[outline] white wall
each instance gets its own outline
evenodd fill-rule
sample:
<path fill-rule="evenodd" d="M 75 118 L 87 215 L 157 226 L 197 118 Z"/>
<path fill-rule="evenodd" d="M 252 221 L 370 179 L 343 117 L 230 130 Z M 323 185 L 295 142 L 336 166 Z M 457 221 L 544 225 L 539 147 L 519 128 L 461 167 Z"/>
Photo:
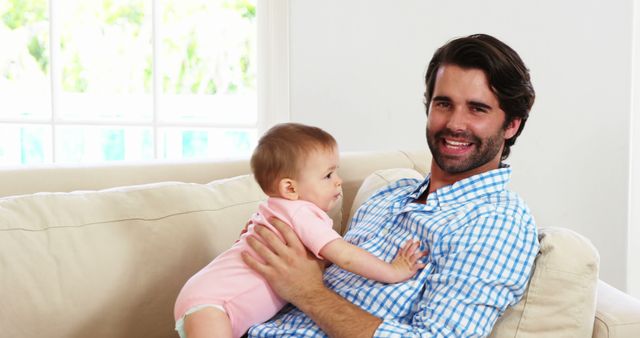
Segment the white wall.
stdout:
<path fill-rule="evenodd" d="M 631 142 L 630 157 L 631 161 L 630 174 L 629 217 L 629 228 L 627 262 L 627 268 L 628 272 L 627 281 L 628 292 L 636 297 L 640 298 L 640 264 L 637 263 L 640 256 L 640 240 L 640 0 L 634 1 L 634 26 L 632 64 L 633 79 L 632 86 Z"/>
<path fill-rule="evenodd" d="M 537 97 L 528 125 L 514 148 L 509 162 L 515 167 L 512 188 L 524 197 L 532 209 L 539 226 L 561 226 L 574 229 L 592 240 L 601 254 L 601 278 L 622 289 L 626 289 L 627 265 L 629 154 L 631 95 L 632 0 L 511 1 L 507 0 L 438 2 L 419 0 L 324 0 L 290 0 L 290 107 L 292 120 L 321 126 L 336 136 L 343 150 L 369 150 L 426 147 L 424 139 L 423 74 L 434 50 L 451 38 L 479 32 L 491 34 L 510 44 L 519 53 L 531 70 Z"/>

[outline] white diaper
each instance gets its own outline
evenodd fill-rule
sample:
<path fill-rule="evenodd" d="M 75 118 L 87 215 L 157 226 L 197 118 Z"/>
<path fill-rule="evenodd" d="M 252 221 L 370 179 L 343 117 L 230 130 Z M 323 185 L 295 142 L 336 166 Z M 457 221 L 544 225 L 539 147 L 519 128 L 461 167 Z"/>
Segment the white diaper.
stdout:
<path fill-rule="evenodd" d="M 215 308 L 225 313 L 227 312 L 224 309 L 221 305 L 213 304 L 203 304 L 192 307 L 185 312 L 185 313 L 176 323 L 175 329 L 178 333 L 180 337 L 181 338 L 187 338 L 186 334 L 184 330 L 184 321 L 185 317 L 200 310 L 204 308 L 210 307 Z"/>

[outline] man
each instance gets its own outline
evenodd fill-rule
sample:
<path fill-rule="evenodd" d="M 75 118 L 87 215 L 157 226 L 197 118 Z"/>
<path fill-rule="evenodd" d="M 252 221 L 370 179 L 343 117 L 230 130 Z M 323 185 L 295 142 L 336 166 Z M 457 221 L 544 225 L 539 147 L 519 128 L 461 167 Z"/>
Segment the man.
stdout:
<path fill-rule="evenodd" d="M 409 237 L 418 237 L 429 252 L 425 268 L 408 281 L 396 284 L 377 283 L 331 266 L 322 274 L 320 264 L 306 250 L 288 227 L 276 221 L 276 226 L 286 240 L 284 244 L 265 228 L 256 229 L 265 242 L 252 239 L 249 243 L 263 259 L 264 264 L 245 253 L 244 261 L 265 277 L 278 294 L 295 306 L 276 316 L 272 321 L 253 327 L 248 335 L 260 337 L 314 337 L 327 335 L 333 337 L 477 337 L 489 335 L 497 319 L 507 307 L 516 304 L 523 295 L 538 248 L 536 227 L 528 209 L 520 198 L 505 187 L 510 178 L 511 169 L 502 163 L 524 126 L 535 97 L 528 71 L 517 53 L 500 41 L 488 35 L 474 35 L 451 41 L 436 51 L 427 69 L 425 100 L 427 119 L 426 137 L 432 156 L 431 171 L 424 181 L 406 179 L 398 181 L 373 195 L 357 212 L 345 239 L 366 249 L 386 260 L 392 259 L 400 243 Z"/>

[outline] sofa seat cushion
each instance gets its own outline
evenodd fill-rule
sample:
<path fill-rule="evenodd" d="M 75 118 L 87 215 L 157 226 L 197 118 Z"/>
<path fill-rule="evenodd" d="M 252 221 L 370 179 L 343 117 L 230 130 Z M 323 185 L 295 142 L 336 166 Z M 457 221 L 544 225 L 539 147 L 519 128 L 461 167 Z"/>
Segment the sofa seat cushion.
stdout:
<path fill-rule="evenodd" d="M 521 301 L 503 314 L 494 327 L 491 337 L 515 337 L 519 338 L 532 337 L 591 337 L 594 321 L 596 301 L 596 291 L 598 279 L 599 255 L 593 245 L 584 237 L 566 228 L 547 227 L 539 229 L 540 251 L 536 259 L 534 270 L 527 289 Z M 383 187 L 402 178 L 423 178 L 417 171 L 405 168 L 378 170 L 365 179 L 355 198 L 351 214 L 370 196 Z"/>

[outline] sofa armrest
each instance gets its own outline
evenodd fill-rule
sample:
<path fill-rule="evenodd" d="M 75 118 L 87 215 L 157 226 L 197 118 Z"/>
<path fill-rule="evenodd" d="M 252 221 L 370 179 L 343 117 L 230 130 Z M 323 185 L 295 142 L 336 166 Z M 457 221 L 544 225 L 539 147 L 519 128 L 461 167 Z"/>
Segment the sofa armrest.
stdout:
<path fill-rule="evenodd" d="M 593 338 L 611 338 L 634 337 L 640 337 L 640 300 L 626 294 L 602 281 L 598 282 L 598 289 L 596 315 L 594 325 Z"/>

